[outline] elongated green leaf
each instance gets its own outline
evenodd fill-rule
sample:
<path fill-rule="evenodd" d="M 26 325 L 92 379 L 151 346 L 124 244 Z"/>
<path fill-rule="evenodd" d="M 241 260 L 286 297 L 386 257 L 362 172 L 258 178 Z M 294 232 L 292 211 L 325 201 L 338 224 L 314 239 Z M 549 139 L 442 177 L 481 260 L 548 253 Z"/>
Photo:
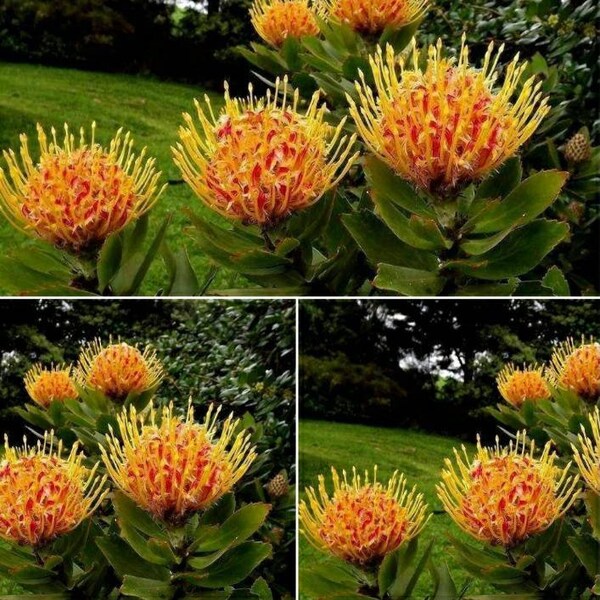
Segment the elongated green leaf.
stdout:
<path fill-rule="evenodd" d="M 144 578 L 149 578 L 164 581 L 168 581 L 171 574 L 169 570 L 161 566 L 155 565 L 143 559 L 135 552 L 131 549 L 125 541 L 113 536 L 113 537 L 96 538 L 96 543 L 104 555 L 106 559 L 113 567 L 119 576 L 123 578 L 128 575 Z"/>
<path fill-rule="evenodd" d="M 259 542 L 245 542 L 229 551 L 208 569 L 194 573 L 182 573 L 180 577 L 201 587 L 212 588 L 218 588 L 239 583 L 245 579 L 263 561 L 271 555 L 271 545 Z"/>
<path fill-rule="evenodd" d="M 391 265 L 383 263 L 379 265 L 377 275 L 373 283 L 375 287 L 396 292 L 403 295 L 410 296 L 435 296 L 441 292 L 445 283 L 445 279 L 432 272 Z"/>
<path fill-rule="evenodd" d="M 512 296 L 516 290 L 519 283 L 519 279 L 510 279 L 507 283 L 481 284 L 474 284 L 465 286 L 458 289 L 455 293 L 456 296 L 479 296 L 483 297 L 488 296 Z"/>
<path fill-rule="evenodd" d="M 544 171 L 532 175 L 511 192 L 504 200 L 488 210 L 484 209 L 464 226 L 463 231 L 477 234 L 494 233 L 521 226 L 531 221 L 541 214 L 544 210 L 554 202 L 568 177 L 568 173 L 557 171 Z"/>
<path fill-rule="evenodd" d="M 113 493 L 113 504 L 118 515 L 121 520 L 126 521 L 132 526 L 147 535 L 163 539 L 167 539 L 167 535 L 160 525 L 154 521 L 148 513 L 140 508 L 124 494 L 118 490 Z"/>
<path fill-rule="evenodd" d="M 476 199 L 487 198 L 501 198 L 507 196 L 521 182 L 522 174 L 522 168 L 520 158 L 517 156 L 509 159 L 496 171 L 486 178 L 478 187 L 475 196 Z"/>
<path fill-rule="evenodd" d="M 378 43 L 381 47 L 385 47 L 386 44 L 391 44 L 394 48 L 396 55 L 403 51 L 413 38 L 422 22 L 424 17 L 422 17 L 398 29 L 388 26 L 381 35 Z"/>
<path fill-rule="evenodd" d="M 367 210 L 361 210 L 350 214 L 341 215 L 342 222 L 372 264 L 387 263 L 394 265 L 404 266 L 433 271 L 437 269 L 438 259 L 434 254 L 413 248 L 403 242 L 394 235 L 390 229 L 371 212 Z"/>
<path fill-rule="evenodd" d="M 127 597 L 131 597 L 151 600 L 158 599 L 168 599 L 173 598 L 175 591 L 171 586 L 169 582 L 165 582 L 127 575 L 123 579 L 123 584 L 120 589 L 121 594 Z"/>
<path fill-rule="evenodd" d="M 445 267 L 455 269 L 467 275 L 481 279 L 494 280 L 518 276 L 526 273 L 536 267 L 539 263 L 568 233 L 568 227 L 566 223 L 544 220 L 536 220 L 514 231 L 499 244 L 488 252 L 476 258 L 446 262 Z"/>
<path fill-rule="evenodd" d="M 162 244 L 161 253 L 169 274 L 170 281 L 167 293 L 168 296 L 192 296 L 198 294 L 200 290 L 200 286 L 193 268 L 190 262 L 187 250 L 184 246 L 173 253 L 166 243 Z"/>
<path fill-rule="evenodd" d="M 454 600 L 458 599 L 458 591 L 454 582 L 445 560 L 439 565 L 430 564 L 430 569 L 434 585 L 434 591 L 431 600 Z"/>
<path fill-rule="evenodd" d="M 207 534 L 200 528 L 197 533 L 198 543 L 194 548 L 196 552 L 210 552 L 239 543 L 245 540 L 256 531 L 264 522 L 270 510 L 271 506 L 267 504 L 259 503 L 255 503 L 244 506 L 227 519 L 217 530 Z"/>
<path fill-rule="evenodd" d="M 581 536 L 568 538 L 567 542 L 586 570 L 591 577 L 597 576 L 600 572 L 600 542 L 596 540 L 590 535 L 579 535 Z"/>
<path fill-rule="evenodd" d="M 435 219 L 436 215 L 435 212 L 410 184 L 394 174 L 386 165 L 375 157 L 370 156 L 365 159 L 365 172 L 373 198 L 377 196 L 383 197 L 387 199 L 412 214 L 416 214 L 423 217 Z"/>
<path fill-rule="evenodd" d="M 99 255 L 97 266 L 98 287 L 101 294 L 104 291 L 118 271 L 121 262 L 123 251 L 123 245 L 122 234 L 117 233 L 108 237 L 102 246 Z"/>
<path fill-rule="evenodd" d="M 255 581 L 251 588 L 251 592 L 261 600 L 273 600 L 273 595 L 271 590 L 265 579 L 261 577 Z"/>

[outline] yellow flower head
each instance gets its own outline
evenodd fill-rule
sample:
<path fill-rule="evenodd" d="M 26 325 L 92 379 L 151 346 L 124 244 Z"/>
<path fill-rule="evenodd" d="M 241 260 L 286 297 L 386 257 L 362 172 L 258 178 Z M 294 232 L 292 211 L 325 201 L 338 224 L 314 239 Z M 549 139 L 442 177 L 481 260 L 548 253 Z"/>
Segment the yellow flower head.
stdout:
<path fill-rule="evenodd" d="M 190 404 L 185 419 L 174 415 L 172 403 L 158 412 L 151 405 L 149 419 L 137 414 L 133 405 L 128 412 L 125 408 L 118 419 L 121 442 L 113 432 L 107 437 L 107 447 L 101 449 L 104 462 L 114 483 L 137 504 L 157 518 L 176 523 L 181 522 L 192 512 L 205 509 L 229 491 L 240 480 L 257 456 L 246 432 L 235 433 L 239 426 L 239 421 L 230 416 L 223 423 L 221 434 L 217 437 L 217 418 L 220 412 L 211 406 L 203 424 L 195 423 L 193 409 Z"/>
<path fill-rule="evenodd" d="M 482 447 L 478 438 L 477 453 L 473 460 L 469 457 L 464 446 L 462 455 L 455 449 L 455 464 L 448 458 L 442 474 L 442 483 L 437 486 L 438 495 L 445 509 L 459 527 L 477 539 L 491 544 L 512 547 L 545 530 L 568 510 L 576 499 L 575 488 L 579 477 L 568 477 L 569 465 L 562 471 L 554 465 L 556 455 L 550 451 L 551 442 L 546 444 L 539 459 L 534 456 L 534 441 L 528 446 L 524 432 L 518 432 L 515 443 L 511 442 L 508 448 L 499 446 L 497 439 L 495 448 Z"/>
<path fill-rule="evenodd" d="M 76 443 L 67 458 L 61 458 L 63 442 L 59 441 L 56 448 L 53 433 L 45 433 L 43 442 L 32 448 L 25 443 L 23 448 L 11 448 L 5 436 L 5 454 L 0 460 L 0 538 L 20 544 L 41 546 L 72 530 L 95 511 L 107 493 L 102 491 L 107 478 L 96 477 L 97 464 L 90 470 L 83 466 L 84 454 L 78 452 Z"/>
<path fill-rule="evenodd" d="M 316 13 L 311 6 L 308 0 L 254 0 L 250 13 L 253 26 L 262 39 L 274 47 L 280 47 L 288 37 L 293 38 L 318 35 L 319 31 L 316 18 Z"/>
<path fill-rule="evenodd" d="M 80 357 L 77 376 L 81 385 L 99 391 L 114 400 L 123 400 L 131 393 L 142 393 L 159 385 L 164 376 L 163 368 L 155 352 L 150 346 L 146 346 L 142 351 L 123 342 L 113 343 L 111 338 L 107 346 L 103 346 L 100 340 L 96 339 L 85 348 Z"/>
<path fill-rule="evenodd" d="M 324 476 L 319 476 L 318 494 L 312 487 L 306 489 L 308 500 L 300 502 L 299 513 L 303 533 L 311 544 L 357 566 L 370 566 L 378 563 L 384 556 L 419 534 L 427 521 L 427 506 L 424 502 L 422 494 L 416 492 L 415 487 L 407 491 L 405 476 L 396 472 L 386 484 L 377 481 L 377 467 L 375 467 L 372 484 L 367 471 L 363 481 L 354 468 L 351 482 L 347 480 L 346 471 L 340 479 L 336 470 L 332 467 L 333 493 L 330 497 L 326 489 Z"/>
<path fill-rule="evenodd" d="M 542 367 L 533 366 L 529 367 L 517 368 L 512 364 L 508 364 L 499 373 L 496 380 L 500 394 L 507 402 L 517 408 L 521 406 L 525 400 L 531 400 L 546 399 L 551 397 L 551 393 L 544 375 L 544 371 Z"/>
<path fill-rule="evenodd" d="M 531 136 L 550 108 L 540 92 L 541 81 L 537 85 L 532 77 L 523 84 L 517 98 L 511 102 L 526 64 L 518 64 L 518 54 L 507 67 L 503 85 L 496 89 L 497 65 L 502 49 L 494 55 L 492 43 L 488 49 L 481 70 L 469 66 L 469 51 L 463 40 L 458 62 L 443 56 L 441 40 L 436 46 L 429 46 L 426 70 L 419 68 L 419 53 L 413 40 L 412 64 L 406 65 L 404 58 L 397 58 L 392 47 L 388 45 L 385 56 L 380 48 L 370 59 L 375 83 L 374 91 L 363 79 L 356 86 L 359 96 L 359 107 L 349 96 L 350 110 L 359 132 L 369 149 L 399 175 L 421 188 L 448 194 L 469 181 L 481 179 L 504 162 Z"/>
<path fill-rule="evenodd" d="M 53 401 L 60 401 L 76 399 L 79 395 L 72 378 L 72 368 L 69 366 L 53 366 L 46 368 L 39 364 L 37 364 L 27 371 L 24 379 L 26 391 L 32 399 L 39 405 L 45 408 L 49 406 Z"/>
<path fill-rule="evenodd" d="M 323 10 L 329 19 L 346 24 L 355 31 L 367 35 L 378 35 L 387 27 L 398 29 L 420 18 L 426 10 L 429 0 L 321 0 Z"/>
<path fill-rule="evenodd" d="M 581 427 L 581 432 L 578 437 L 579 444 L 579 448 L 572 444 L 574 459 L 585 482 L 596 494 L 600 495 L 600 412 L 597 406 L 594 410 L 588 417 L 591 430 L 591 437 L 588 436 L 583 425 Z"/>
<path fill-rule="evenodd" d="M 254 99 L 251 87 L 248 100 L 231 99 L 226 87 L 225 104 L 218 117 L 214 115 L 207 96 L 205 110 L 195 101 L 199 128 L 190 114 L 184 114 L 186 126 L 179 129 L 180 143 L 173 150 L 176 163 L 182 171 L 183 177 L 205 204 L 223 216 L 247 223 L 272 224 L 294 212 L 305 208 L 317 202 L 327 190 L 336 185 L 349 169 L 355 157 L 348 158 L 356 137 L 341 137 L 344 120 L 334 129 L 325 122 L 326 107 L 318 104 L 319 94 L 315 93 L 304 115 L 298 111 L 299 93 L 295 91 L 290 103 L 286 80 L 277 80 L 274 95 L 269 89 L 266 98 Z"/>
<path fill-rule="evenodd" d="M 27 136 L 21 135 L 20 164 L 13 150 L 4 153 L 10 179 L 0 168 L 0 210 L 13 226 L 59 247 L 75 252 L 92 248 L 149 210 L 158 199 L 157 184 L 160 173 L 155 172 L 154 159 L 145 160 L 145 148 L 137 158 L 132 151 L 133 141 L 128 132 L 123 136 L 120 129 L 107 148 L 101 146 L 94 140 L 95 124 L 92 124 L 91 142 L 87 142 L 82 128 L 78 145 L 66 125 L 62 147 L 57 139 L 56 132 L 52 129 L 52 141 L 49 143 L 42 126 L 37 126 L 40 155 L 39 160 L 33 161 L 29 151 Z"/>
<path fill-rule="evenodd" d="M 583 337 L 580 345 L 575 345 L 573 339 L 569 339 L 555 349 L 552 359 L 552 372 L 556 385 L 561 388 L 569 390 L 588 400 L 595 401 L 600 395 L 600 344 L 592 340 L 587 343 Z"/>

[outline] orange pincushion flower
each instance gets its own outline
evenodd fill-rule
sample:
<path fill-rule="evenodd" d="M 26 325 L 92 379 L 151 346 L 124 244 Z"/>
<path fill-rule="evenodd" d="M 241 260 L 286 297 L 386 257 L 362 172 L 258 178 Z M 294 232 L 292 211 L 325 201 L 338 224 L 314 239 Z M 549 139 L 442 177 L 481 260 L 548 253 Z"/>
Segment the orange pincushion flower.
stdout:
<path fill-rule="evenodd" d="M 154 159 L 145 160 L 145 148 L 137 158 L 132 151 L 133 141 L 128 132 L 123 136 L 120 129 L 107 148 L 102 147 L 94 141 L 95 122 L 92 126 L 91 142 L 87 143 L 81 128 L 79 145 L 66 125 L 63 145 L 57 141 L 56 132 L 52 128 L 52 140 L 49 144 L 42 126 L 37 125 L 38 137 L 41 154 L 38 162 L 34 162 L 29 152 L 27 136 L 21 135 L 21 166 L 13 150 L 4 153 L 10 178 L 0 168 L 0 210 L 12 225 L 28 234 L 32 234 L 58 247 L 74 252 L 93 247 L 148 211 L 156 201 L 161 192 L 156 193 L 159 174 L 155 172 Z"/>
<path fill-rule="evenodd" d="M 255 451 L 250 445 L 249 436 L 245 431 L 235 434 L 240 422 L 229 416 L 223 424 L 221 434 L 217 437 L 217 419 L 219 412 L 211 406 L 202 425 L 195 422 L 191 402 L 185 419 L 173 415 L 173 403 L 158 413 L 151 405 L 148 421 L 131 406 L 129 412 L 124 409 L 118 419 L 121 442 L 113 432 L 107 437 L 107 448 L 101 448 L 103 459 L 109 474 L 116 485 L 142 508 L 158 518 L 172 522 L 181 522 L 192 512 L 205 509 L 229 491 L 245 473 L 256 457 Z"/>
<path fill-rule="evenodd" d="M 546 399 L 551 397 L 551 393 L 544 375 L 543 368 L 535 366 L 520 369 L 509 363 L 499 374 L 496 380 L 500 394 L 510 404 L 517 408 L 521 406 L 525 400 L 531 400 Z"/>
<path fill-rule="evenodd" d="M 253 26 L 262 39 L 273 46 L 280 47 L 288 37 L 293 38 L 300 38 L 306 36 L 314 36 L 318 34 L 319 30 L 316 19 L 316 13 L 310 5 L 308 0 L 254 0 L 250 13 Z"/>
<path fill-rule="evenodd" d="M 380 34 L 387 27 L 394 29 L 398 29 L 414 21 L 423 15 L 428 5 L 428 0 L 321 0 L 323 10 L 329 19 L 344 23 L 357 32 L 370 35 Z"/>
<path fill-rule="evenodd" d="M 274 223 L 294 212 L 309 207 L 320 199 L 327 190 L 336 185 L 349 169 L 356 156 L 348 158 L 355 138 L 340 137 L 345 120 L 334 129 L 324 122 L 326 107 L 318 105 L 319 95 L 315 93 L 305 114 L 298 112 L 299 92 L 295 91 L 291 104 L 288 100 L 287 79 L 281 84 L 278 78 L 274 95 L 268 90 L 266 98 L 254 99 L 250 85 L 250 97 L 245 101 L 231 98 L 226 88 L 225 105 L 217 119 L 206 97 L 207 112 L 195 101 L 200 131 L 189 114 L 183 114 L 187 125 L 179 129 L 180 143 L 173 149 L 175 161 L 181 170 L 184 179 L 207 206 L 226 217 L 244 222 L 265 225 Z"/>
<path fill-rule="evenodd" d="M 552 371 L 555 382 L 558 387 L 572 391 L 588 400 L 592 401 L 600 397 L 600 344 L 591 340 L 588 344 L 583 337 L 581 343 L 578 347 L 571 338 L 556 348 L 552 357 Z"/>
<path fill-rule="evenodd" d="M 388 45 L 385 58 L 380 48 L 370 59 L 376 88 L 372 90 L 361 75 L 362 83 L 356 83 L 360 107 L 349 96 L 350 110 L 359 132 L 368 148 L 399 175 L 421 188 L 446 193 L 474 180 L 480 180 L 514 154 L 533 133 L 550 108 L 540 92 L 541 81 L 537 85 L 532 77 L 524 83 L 515 101 L 511 102 L 526 64 L 518 64 L 518 55 L 507 67 L 503 85 L 495 90 L 496 68 L 502 49 L 493 57 L 493 44 L 489 46 L 481 71 L 469 66 L 469 52 L 463 41 L 458 62 L 442 56 L 442 43 L 429 47 L 427 67 L 423 72 L 419 66 L 419 53 L 413 41 L 412 67 L 406 66 L 403 57 L 397 60 L 392 47 Z M 395 70 L 398 62 L 401 74 Z"/>
<path fill-rule="evenodd" d="M 427 507 L 421 494 L 414 489 L 407 491 L 405 477 L 395 472 L 386 485 L 377 481 L 377 470 L 375 466 L 373 482 L 369 482 L 369 473 L 365 472 L 364 482 L 354 468 L 352 481 L 347 480 L 345 470 L 341 480 L 336 470 L 332 467 L 333 493 L 330 497 L 326 489 L 324 476 L 319 476 L 318 494 L 312 487 L 306 489 L 308 500 L 300 502 L 299 513 L 303 533 L 311 544 L 355 565 L 363 566 L 376 564 L 386 555 L 419 534 L 427 521 Z"/>
<path fill-rule="evenodd" d="M 55 450 L 53 433 L 45 433 L 43 444 L 39 441 L 36 447 L 11 448 L 5 436 L 5 453 L 0 462 L 0 538 L 21 544 L 40 546 L 52 541 L 56 537 L 69 532 L 95 511 L 106 495 L 102 490 L 107 478 L 95 477 L 97 464 L 90 470 L 83 466 L 84 454 L 78 453 L 76 443 L 67 458 L 61 458 L 63 442 L 59 441 Z"/>
<path fill-rule="evenodd" d="M 446 467 L 442 472 L 442 483 L 437 486 L 438 495 L 445 509 L 459 527 L 477 539 L 496 545 L 502 545 L 510 548 L 545 530 L 571 507 L 577 495 L 574 491 L 579 477 L 569 477 L 568 473 L 571 463 L 562 471 L 554 465 L 556 455 L 550 451 L 551 442 L 546 444 L 539 459 L 534 456 L 535 445 L 532 440 L 528 451 L 524 431 L 517 434 L 515 444 L 511 442 L 508 448 L 501 448 L 497 439 L 495 448 L 482 447 L 478 436 L 477 454 L 472 461 L 464 448 L 462 457 L 455 448 L 455 464 L 449 459 L 445 459 Z"/>
<path fill-rule="evenodd" d="M 60 401 L 76 399 L 79 395 L 72 378 L 72 368 L 60 366 L 45 368 L 39 364 L 35 364 L 26 374 L 24 380 L 26 389 L 29 395 L 36 403 L 45 408 L 49 406 L 53 401 Z"/>
<path fill-rule="evenodd" d="M 581 427 L 581 433 L 578 435 L 579 447 L 572 445 L 574 455 L 574 459 L 585 482 L 596 494 L 600 495 L 600 410 L 595 406 L 594 412 L 588 415 L 591 436 L 588 436 L 583 425 Z"/>
<path fill-rule="evenodd" d="M 123 400 L 131 393 L 142 393 L 159 385 L 164 375 L 163 368 L 155 352 L 150 346 L 146 346 L 142 352 L 137 348 L 122 342 L 112 344 L 112 338 L 105 348 L 97 338 L 81 353 L 77 375 L 81 385 L 101 392 L 105 395 L 116 400 Z"/>

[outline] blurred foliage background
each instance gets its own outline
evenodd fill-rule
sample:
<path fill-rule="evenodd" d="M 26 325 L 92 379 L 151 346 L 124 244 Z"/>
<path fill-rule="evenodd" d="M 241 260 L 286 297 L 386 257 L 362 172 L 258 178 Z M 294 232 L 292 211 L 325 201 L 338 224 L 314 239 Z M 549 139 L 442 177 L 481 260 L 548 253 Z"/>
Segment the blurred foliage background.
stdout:
<path fill-rule="evenodd" d="M 597 335 L 600 324 L 600 304 L 594 301 L 468 300 L 376 300 L 304 301 L 300 303 L 300 413 L 302 418 L 409 428 L 459 437 L 472 442 L 477 432 L 490 436 L 497 431 L 497 423 L 481 409 L 500 401 L 495 382 L 496 374 L 505 362 L 543 362 L 550 358 L 553 344 L 566 338 Z"/>
<path fill-rule="evenodd" d="M 293 301 L 182 301 L 156 300 L 118 301 L 2 300 L 0 304 L 0 434 L 7 434 L 12 444 L 19 444 L 27 429 L 23 420 L 12 413 L 12 408 L 23 404 L 27 399 L 22 377 L 34 362 L 71 362 L 76 360 L 82 344 L 96 337 L 107 340 L 110 334 L 130 343 L 153 344 L 168 375 L 156 394 L 159 402 L 173 401 L 178 408 L 185 409 L 191 396 L 201 418 L 210 402 L 224 405 L 224 413 L 231 411 L 244 420 L 244 425 L 259 432 L 257 445 L 260 455 L 252 475 L 240 490 L 241 497 L 251 502 L 265 493 L 262 487 L 284 469 L 292 484 L 295 479 L 295 307 Z M 270 515 L 265 534 L 276 548 L 273 559 L 261 564 L 261 573 L 282 599 L 293 594 L 295 578 L 294 558 L 295 508 L 293 504 L 288 507 L 280 507 Z"/>

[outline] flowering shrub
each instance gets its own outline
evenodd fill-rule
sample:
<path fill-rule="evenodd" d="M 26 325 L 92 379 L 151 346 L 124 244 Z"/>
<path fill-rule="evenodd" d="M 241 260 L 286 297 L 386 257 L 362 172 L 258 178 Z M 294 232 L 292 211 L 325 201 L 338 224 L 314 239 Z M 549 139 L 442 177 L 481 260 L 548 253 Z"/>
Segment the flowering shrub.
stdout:
<path fill-rule="evenodd" d="M 597 197 L 599 148 L 593 148 L 586 122 L 577 128 L 565 126 L 558 72 L 540 54 L 522 62 L 515 51 L 489 44 L 484 52 L 476 45 L 471 59 L 467 35 L 457 48 L 438 40 L 431 44 L 416 35 L 421 25 L 427 31 L 434 8 L 427 0 L 256 0 L 247 16 L 264 42 L 240 51 L 260 71 L 257 75 L 269 88 L 264 98 L 237 99 L 225 91 L 225 107 L 216 111 L 195 101 L 196 116 L 186 114 L 172 153 L 183 178 L 204 204 L 222 219 L 185 208 L 195 242 L 213 264 L 239 274 L 249 281 L 248 294 L 269 292 L 286 295 L 357 295 L 368 293 L 407 295 L 569 295 L 572 289 L 593 291 L 598 273 L 575 275 L 576 263 L 598 255 L 588 242 L 599 213 L 591 200 Z M 169 277 L 160 293 L 193 295 L 206 292 L 215 276 L 212 270 L 202 279 L 194 272 L 184 248 L 173 252 L 165 242 L 166 219 L 152 240 L 146 242 L 148 213 L 162 191 L 153 161 L 132 154 L 130 137 L 118 133 L 107 150 L 83 138 L 78 146 L 67 130 L 62 147 L 55 139 L 49 146 L 40 128 L 41 158 L 36 166 L 23 140 L 21 169 L 12 151 L 5 154 L 10 176 L 0 175 L 0 208 L 10 224 L 50 244 L 0 262 L 0 283 L 19 293 L 83 293 L 128 295 L 138 293 L 151 263 L 161 253 Z M 576 14 L 582 19 L 590 13 L 590 1 Z M 584 35 L 596 36 L 591 22 Z M 498 39 L 511 38 L 504 28 Z"/>
<path fill-rule="evenodd" d="M 284 471 L 261 482 L 253 467 L 264 460 L 260 425 L 247 413 L 243 418 L 221 417 L 221 409 L 211 405 L 200 423 L 196 421 L 191 399 L 186 413 L 180 416 L 172 403 L 159 409 L 153 399 L 166 371 L 152 347 L 138 348 L 121 341 L 104 345 L 97 340 L 83 348 L 77 367 L 64 366 L 47 369 L 38 364 L 26 374 L 25 383 L 34 403 L 17 412 L 33 425 L 45 430 L 37 445 L 16 449 L 7 444 L 0 462 L 0 536 L 11 547 L 0 546 L 0 575 L 29 592 L 55 597 L 117 598 L 171 598 L 213 594 L 225 599 L 235 595 L 257 600 L 286 597 L 256 572 L 257 567 L 273 557 L 273 524 L 267 522 L 274 514 L 283 538 L 287 505 L 293 504 L 295 495 Z M 263 491 L 249 501 L 241 491 L 248 485 Z M 70 454 L 62 451 L 70 445 Z"/>
<path fill-rule="evenodd" d="M 600 364 L 597 359 L 600 346 L 595 341 L 582 339 L 579 344 L 571 340 L 556 346 L 550 367 L 509 365 L 498 374 L 498 388 L 504 402 L 489 410 L 506 428 L 502 430 L 511 437 L 507 445 L 483 446 L 479 439 L 474 457 L 463 447 L 446 460 L 436 490 L 443 509 L 475 544 L 449 536 L 453 551 L 461 566 L 473 577 L 497 589 L 496 595 L 476 597 L 506 597 L 592 598 L 598 594 L 600 568 L 600 416 L 597 404 L 600 398 Z M 427 526 L 426 509 L 419 497 L 405 489 L 404 479 L 394 477 L 388 486 L 353 476 L 352 483 L 334 473 L 333 494 L 328 491 L 324 478 L 319 479 L 318 494 L 310 487 L 300 509 L 301 531 L 314 546 L 341 559 L 346 565 L 328 563 L 318 567 L 301 566 L 301 591 L 313 598 L 336 598 L 343 591 L 348 597 L 390 600 L 409 597 L 427 565 L 434 581 L 429 598 L 449 600 L 467 598 L 469 582 L 460 589 L 445 563 L 437 565 L 431 557 L 432 540 L 419 557 L 417 547 L 420 531 Z"/>

